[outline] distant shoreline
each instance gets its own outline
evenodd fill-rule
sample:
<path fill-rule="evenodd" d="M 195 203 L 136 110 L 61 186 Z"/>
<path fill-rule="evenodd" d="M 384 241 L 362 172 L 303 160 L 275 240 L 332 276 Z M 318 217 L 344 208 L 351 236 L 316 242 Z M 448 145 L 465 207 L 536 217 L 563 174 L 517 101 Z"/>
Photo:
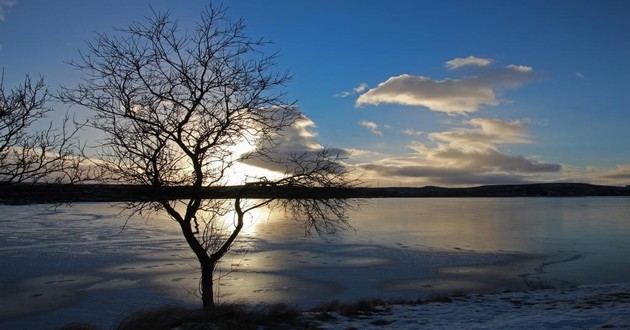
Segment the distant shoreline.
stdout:
<path fill-rule="evenodd" d="M 278 198 L 282 199 L 299 198 L 420 198 L 451 197 L 577 197 L 600 196 L 630 196 L 630 186 L 609 186 L 578 183 L 542 183 L 540 184 L 494 185 L 460 188 L 448 188 L 431 186 L 421 187 L 392 187 L 374 188 L 362 187 L 335 189 L 331 188 L 307 188 L 280 186 L 234 186 L 203 188 L 201 196 L 208 199 L 234 198 L 238 196 L 245 198 Z M 193 192 L 192 188 L 183 186 L 154 188 L 150 186 L 132 185 L 82 184 L 71 185 L 56 184 L 19 184 L 0 187 L 0 204 L 32 204 L 90 202 L 134 202 L 185 199 L 190 198 Z"/>

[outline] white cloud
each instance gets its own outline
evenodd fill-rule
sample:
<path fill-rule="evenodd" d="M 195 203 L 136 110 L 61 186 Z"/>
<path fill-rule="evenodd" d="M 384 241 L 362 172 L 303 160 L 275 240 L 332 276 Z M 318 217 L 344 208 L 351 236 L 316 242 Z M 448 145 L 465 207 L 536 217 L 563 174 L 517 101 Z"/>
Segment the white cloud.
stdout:
<path fill-rule="evenodd" d="M 575 77 L 579 78 L 580 79 L 586 79 L 585 75 L 579 72 L 575 72 L 577 73 L 574 73 Z"/>
<path fill-rule="evenodd" d="M 415 130 L 410 128 L 402 130 L 403 134 L 411 136 L 418 136 L 424 134 L 424 132 Z"/>
<path fill-rule="evenodd" d="M 474 118 L 464 123 L 474 128 L 456 128 L 449 131 L 434 133 L 429 134 L 429 138 L 436 141 L 443 142 L 460 147 L 464 147 L 469 148 L 473 147 L 484 148 L 491 147 L 497 144 L 512 143 L 530 143 L 531 141 L 528 136 L 523 121 L 518 120 L 512 121 L 505 121 L 500 119 L 478 118 Z"/>
<path fill-rule="evenodd" d="M 475 112 L 483 105 L 499 105 L 498 101 L 491 85 L 476 78 L 448 79 L 437 81 L 426 77 L 403 74 L 403 75 L 391 77 L 376 87 L 359 96 L 356 102 L 356 106 L 371 105 L 379 105 L 383 103 L 389 103 L 413 106 L 422 106 L 434 111 L 453 113 Z"/>
<path fill-rule="evenodd" d="M 364 92 L 368 87 L 367 83 L 361 83 L 356 87 L 352 88 L 352 90 L 348 91 L 344 91 L 336 94 L 333 96 L 343 98 L 348 96 Z"/>
<path fill-rule="evenodd" d="M 494 62 L 492 59 L 483 58 L 479 58 L 474 56 L 470 56 L 465 58 L 456 58 L 445 63 L 445 67 L 449 70 L 453 70 L 461 67 L 468 66 L 487 66 Z"/>
<path fill-rule="evenodd" d="M 507 121 L 499 119 L 483 118 L 475 118 L 468 121 L 471 126 L 479 127 L 483 133 L 500 135 L 512 137 L 517 136 L 526 136 L 526 130 L 523 121 L 519 120 Z"/>
<path fill-rule="evenodd" d="M 376 122 L 366 121 L 364 120 L 359 122 L 359 125 L 367 128 L 373 134 L 381 136 L 383 135 L 383 132 L 378 129 L 378 124 L 374 123 Z"/>
<path fill-rule="evenodd" d="M 533 72 L 533 68 L 528 66 L 511 64 L 505 67 L 508 69 L 513 70 L 519 72 Z"/>
<path fill-rule="evenodd" d="M 360 93 L 366 90 L 368 86 L 366 83 L 361 83 L 360 85 L 354 88 L 353 87 L 353 92 L 356 93 Z"/>
<path fill-rule="evenodd" d="M 6 17 L 5 14 L 5 8 L 11 7 L 15 5 L 17 1 L 13 0 L 0 0 L 0 21 L 4 21 Z"/>
<path fill-rule="evenodd" d="M 477 111 L 483 106 L 497 106 L 500 102 L 496 93 L 503 90 L 520 86 L 534 79 L 534 71 L 531 67 L 519 65 L 509 65 L 503 68 L 477 67 L 476 76 L 457 78 L 448 78 L 441 80 L 435 80 L 427 77 L 405 74 L 391 77 L 377 86 L 360 95 L 356 101 L 355 106 L 373 105 L 377 106 L 384 103 L 426 107 L 430 110 L 452 114 L 472 113 Z"/>

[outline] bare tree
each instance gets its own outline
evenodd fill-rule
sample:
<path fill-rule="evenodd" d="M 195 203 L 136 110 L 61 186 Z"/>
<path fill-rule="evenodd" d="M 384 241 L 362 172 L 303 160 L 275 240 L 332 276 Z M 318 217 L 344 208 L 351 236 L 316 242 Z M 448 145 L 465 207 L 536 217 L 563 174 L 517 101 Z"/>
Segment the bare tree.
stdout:
<path fill-rule="evenodd" d="M 81 180 L 86 177 L 88 169 L 82 164 L 85 159 L 79 156 L 81 147 L 76 138 L 80 125 L 69 125 L 70 121 L 67 115 L 60 128 L 54 128 L 51 122 L 46 129 L 37 131 L 33 130 L 33 125 L 44 118 L 52 110 L 45 106 L 52 96 L 46 88 L 43 77 L 34 82 L 27 74 L 23 83 L 12 89 L 5 89 L 4 82 L 4 74 L 0 79 L 0 185 L 20 183 L 73 183 Z"/>
<path fill-rule="evenodd" d="M 143 22 L 116 29 L 115 36 L 100 34 L 87 44 L 88 52 L 80 54 L 80 60 L 70 64 L 84 72 L 83 81 L 76 87 L 63 89 L 62 100 L 89 108 L 95 112 L 91 125 L 106 133 L 98 159 L 109 174 L 109 180 L 152 186 L 154 193 L 171 186 L 191 186 L 191 195 L 187 200 L 132 203 L 125 205 L 134 212 L 163 211 L 178 223 L 185 239 L 199 261 L 201 270 L 200 289 L 204 308 L 214 307 L 213 274 L 220 260 L 233 246 L 244 224 L 244 216 L 253 209 L 274 204 L 304 217 L 306 232 L 331 233 L 347 226 L 346 209 L 353 204 L 344 198 L 290 199 L 247 199 L 248 193 L 265 188 L 337 188 L 350 186 L 342 161 L 345 155 L 326 149 L 286 153 L 279 151 L 277 142 L 283 131 L 303 116 L 286 98 L 281 89 L 290 77 L 288 73 L 275 71 L 277 54 L 265 55 L 262 51 L 269 42 L 248 38 L 245 34 L 243 20 L 229 20 L 223 7 L 209 6 L 202 13 L 199 22 L 190 30 L 182 29 L 169 13 L 154 13 Z M 276 177 L 249 175 L 241 183 L 237 197 L 232 200 L 206 200 L 201 197 L 204 187 L 225 187 L 236 163 L 255 158 L 283 169 Z M 224 215 L 229 212 L 235 213 L 234 223 L 226 223 Z M 242 145 L 256 147 L 244 153 Z"/>

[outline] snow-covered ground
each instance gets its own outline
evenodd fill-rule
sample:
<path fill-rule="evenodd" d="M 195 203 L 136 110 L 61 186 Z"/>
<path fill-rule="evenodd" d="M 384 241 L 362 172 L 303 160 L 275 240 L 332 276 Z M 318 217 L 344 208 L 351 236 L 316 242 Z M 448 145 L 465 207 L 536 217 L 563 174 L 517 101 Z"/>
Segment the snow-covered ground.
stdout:
<path fill-rule="evenodd" d="M 555 289 L 494 294 L 475 295 L 453 298 L 451 302 L 432 302 L 415 305 L 392 305 L 379 308 L 373 312 L 356 316 L 348 317 L 333 313 L 330 320 L 320 323 L 321 329 L 532 329 L 573 329 L 630 328 L 630 284 L 611 284 L 582 286 L 559 290 Z M 310 318 L 315 319 L 318 314 L 309 314 Z"/>

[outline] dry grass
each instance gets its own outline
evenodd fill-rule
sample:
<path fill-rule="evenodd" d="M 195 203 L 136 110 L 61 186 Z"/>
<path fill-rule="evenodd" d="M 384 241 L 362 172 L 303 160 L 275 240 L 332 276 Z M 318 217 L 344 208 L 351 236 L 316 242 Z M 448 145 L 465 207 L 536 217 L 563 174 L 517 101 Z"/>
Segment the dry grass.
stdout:
<path fill-rule="evenodd" d="M 352 302 L 343 302 L 335 300 L 320 305 L 307 311 L 308 317 L 303 317 L 303 311 L 281 304 L 264 307 L 254 307 L 243 305 L 219 305 L 212 310 L 208 311 L 171 306 L 133 312 L 123 319 L 114 330 L 140 330 L 147 329 L 156 330 L 176 328 L 180 330 L 215 329 L 219 330 L 228 329 L 232 330 L 267 329 L 317 329 L 317 325 L 310 320 L 325 322 L 333 320 L 340 315 L 346 317 L 368 317 L 387 310 L 390 305 L 412 305 L 436 303 L 449 303 L 468 295 L 463 291 L 454 291 L 447 294 L 433 295 L 423 299 L 410 300 L 400 299 L 396 300 L 362 299 Z M 553 289 L 553 285 L 549 282 L 537 279 L 523 278 L 523 282 L 530 290 Z M 61 330 L 94 330 L 98 328 L 87 324 L 75 323 L 67 325 Z M 388 320 L 374 320 L 375 324 L 386 326 Z M 624 294 L 623 298 L 628 297 Z"/>
<path fill-rule="evenodd" d="M 449 294 L 439 295 L 433 295 L 424 300 L 422 299 L 411 300 L 403 299 L 390 300 L 372 299 L 360 299 L 354 302 L 344 303 L 338 300 L 334 300 L 320 305 L 308 311 L 310 312 L 319 313 L 316 319 L 323 321 L 334 318 L 330 313 L 336 313 L 340 315 L 352 317 L 353 316 L 370 315 L 379 310 L 383 310 L 392 305 L 414 305 L 439 302 L 452 302 L 454 298 L 465 297 L 466 293 L 463 291 L 454 291 Z"/>
<path fill-rule="evenodd" d="M 166 330 L 176 328 L 184 330 L 209 329 L 251 330 L 260 328 L 269 329 L 308 329 L 309 325 L 300 320 L 302 313 L 283 304 L 278 304 L 272 306 L 254 309 L 239 305 L 220 305 L 209 311 L 168 306 L 154 309 L 137 311 L 130 314 L 114 329 L 119 330 Z"/>
<path fill-rule="evenodd" d="M 322 313 L 326 314 L 334 312 L 344 316 L 350 316 L 363 315 L 371 313 L 375 311 L 377 307 L 381 306 L 386 305 L 386 302 L 378 299 L 360 299 L 355 302 L 349 303 L 343 303 L 338 300 L 334 300 L 327 303 L 322 304 L 316 307 L 311 310 L 313 312 Z"/>

